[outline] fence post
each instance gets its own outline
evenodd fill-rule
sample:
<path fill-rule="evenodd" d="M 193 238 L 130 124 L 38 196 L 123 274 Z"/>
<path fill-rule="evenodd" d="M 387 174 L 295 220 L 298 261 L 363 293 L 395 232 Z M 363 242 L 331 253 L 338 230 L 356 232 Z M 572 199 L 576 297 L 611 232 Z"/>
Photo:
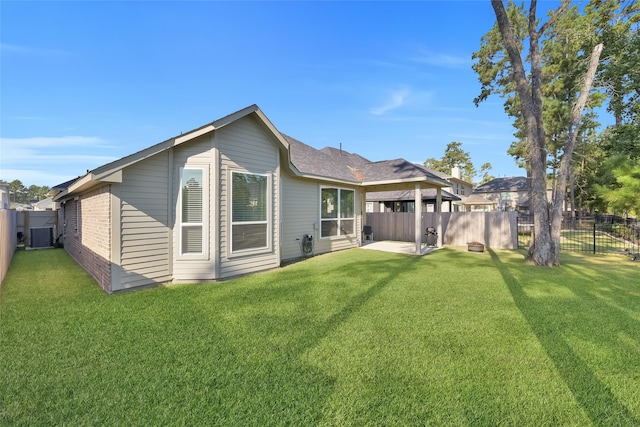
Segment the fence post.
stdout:
<path fill-rule="evenodd" d="M 593 229 L 593 253 L 596 254 L 596 224 L 594 220 Z"/>

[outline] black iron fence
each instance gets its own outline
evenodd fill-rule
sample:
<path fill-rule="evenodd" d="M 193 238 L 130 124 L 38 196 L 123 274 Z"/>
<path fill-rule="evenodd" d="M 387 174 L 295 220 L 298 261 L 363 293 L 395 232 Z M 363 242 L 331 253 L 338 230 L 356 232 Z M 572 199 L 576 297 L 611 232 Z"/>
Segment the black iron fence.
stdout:
<path fill-rule="evenodd" d="M 574 218 L 568 217 L 563 220 L 560 241 L 561 251 L 589 253 L 607 253 L 636 254 L 640 253 L 640 220 L 629 218 L 623 218 L 607 215 L 598 215 L 591 217 Z M 532 217 L 524 216 L 519 216 L 517 221 L 518 235 L 518 248 L 529 248 L 535 232 Z"/>

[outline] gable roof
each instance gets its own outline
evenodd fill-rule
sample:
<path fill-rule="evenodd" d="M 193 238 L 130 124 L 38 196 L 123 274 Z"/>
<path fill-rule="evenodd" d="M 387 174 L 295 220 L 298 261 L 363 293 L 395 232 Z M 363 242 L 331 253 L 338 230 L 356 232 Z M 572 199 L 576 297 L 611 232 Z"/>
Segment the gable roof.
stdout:
<path fill-rule="evenodd" d="M 100 183 L 122 183 L 122 169 L 164 151 L 223 127 L 249 115 L 256 117 L 258 124 L 279 142 L 281 153 L 288 153 L 288 166 L 294 174 L 302 177 L 328 180 L 369 187 L 382 186 L 401 183 L 407 185 L 414 182 L 426 183 L 431 186 L 445 187 L 450 184 L 425 168 L 402 159 L 379 162 L 372 162 L 359 155 L 329 147 L 318 150 L 279 132 L 256 104 L 250 106 L 188 132 L 174 137 L 99 167 L 78 178 L 54 187 L 58 191 L 55 200 L 70 194 L 86 190 Z"/>
<path fill-rule="evenodd" d="M 503 178 L 496 178 L 476 188 L 472 193 L 487 193 L 504 192 L 529 191 L 529 181 L 527 177 L 505 177 Z"/>
<path fill-rule="evenodd" d="M 58 200 L 68 194 L 85 190 L 92 187 L 101 182 L 110 183 L 117 183 L 122 182 L 122 169 L 164 151 L 184 143 L 205 134 L 221 128 L 251 114 L 255 115 L 262 127 L 274 136 L 284 150 L 288 150 L 288 144 L 282 135 L 268 119 L 256 104 L 252 105 L 195 129 L 146 148 L 137 152 L 101 166 L 76 179 L 72 184 L 55 196 L 53 200 Z"/>
<path fill-rule="evenodd" d="M 318 150 L 289 136 L 284 135 L 290 147 L 290 161 L 302 175 L 320 177 L 335 178 L 348 182 L 365 186 L 382 185 L 386 183 L 420 181 L 428 180 L 432 185 L 443 187 L 449 186 L 449 183 L 439 177 L 431 170 L 403 159 L 388 160 L 376 162 L 372 162 L 357 154 L 329 147 Z"/>
<path fill-rule="evenodd" d="M 290 161 L 300 174 L 304 176 L 311 176 L 338 179 L 342 181 L 357 184 L 361 182 L 354 173 L 351 165 L 357 165 L 367 161 L 362 157 L 345 152 L 337 154 L 329 149 L 318 150 L 287 135 L 283 135 L 289 144 L 290 150 Z"/>
<path fill-rule="evenodd" d="M 398 159 L 367 163 L 363 167 L 365 177 L 367 181 L 385 181 L 402 179 L 403 180 L 423 177 L 425 176 L 430 178 L 435 182 L 440 181 L 446 186 L 450 184 L 439 177 L 430 170 L 424 167 L 408 161 L 399 157 Z"/>

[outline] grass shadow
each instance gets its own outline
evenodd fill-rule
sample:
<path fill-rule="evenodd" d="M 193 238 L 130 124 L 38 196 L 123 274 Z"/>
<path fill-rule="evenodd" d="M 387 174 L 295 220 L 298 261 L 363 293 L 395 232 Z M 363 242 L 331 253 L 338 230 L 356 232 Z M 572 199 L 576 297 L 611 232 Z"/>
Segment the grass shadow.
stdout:
<path fill-rule="evenodd" d="M 282 424 L 317 424 L 326 414 L 329 397 L 333 394 L 335 379 L 332 374 L 310 363 L 305 355 L 343 325 L 380 294 L 395 276 L 417 267 L 421 258 L 408 255 L 394 255 L 390 261 L 388 254 L 378 256 L 373 255 L 370 262 L 343 260 L 336 265 L 334 257 L 330 274 L 318 274 L 318 265 L 327 261 L 317 257 L 281 269 L 276 272 L 242 278 L 211 287 L 200 287 L 200 293 L 186 287 L 185 292 L 193 292 L 191 300 L 200 317 L 218 324 L 219 333 L 224 336 L 225 360 L 226 370 L 252 374 L 245 380 L 235 379 L 228 384 L 247 384 L 247 389 L 230 389 L 221 394 L 225 402 L 230 399 L 243 409 L 224 421 L 233 423 L 267 425 L 272 422 L 255 414 L 253 408 L 270 407 L 269 414 L 279 413 Z"/>
<path fill-rule="evenodd" d="M 548 301 L 540 302 L 529 296 L 523 289 L 523 284 L 512 273 L 507 265 L 503 263 L 495 252 L 490 250 L 491 256 L 511 294 L 514 302 L 530 326 L 537 339 L 553 363 L 563 380 L 594 425 L 639 425 L 640 421 L 627 407 L 620 402 L 609 387 L 603 383 L 585 361 L 574 351 L 564 335 L 562 326 L 554 323 L 554 317 L 550 315 Z M 553 309 L 561 309 L 561 304 L 553 305 Z M 576 294 L 580 299 L 585 295 Z M 576 318 L 571 320 L 576 323 Z"/>

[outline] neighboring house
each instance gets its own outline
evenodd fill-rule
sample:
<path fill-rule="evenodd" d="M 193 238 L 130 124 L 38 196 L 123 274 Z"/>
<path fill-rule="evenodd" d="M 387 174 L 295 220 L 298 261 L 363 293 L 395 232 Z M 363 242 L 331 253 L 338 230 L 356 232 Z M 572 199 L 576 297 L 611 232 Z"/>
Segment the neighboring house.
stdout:
<path fill-rule="evenodd" d="M 33 206 L 31 204 L 19 203 L 12 203 L 10 207 L 11 209 L 15 209 L 17 211 L 22 211 L 33 210 Z"/>
<path fill-rule="evenodd" d="M 453 212 L 464 212 L 468 210 L 466 202 L 472 193 L 473 192 L 474 184 L 463 179 L 462 179 L 460 167 L 456 165 L 452 169 L 451 175 L 445 177 L 445 179 L 451 183 L 450 187 L 445 189 L 460 198 L 460 201 L 453 201 Z"/>
<path fill-rule="evenodd" d="M 367 193 L 366 198 L 367 201 L 366 212 L 415 212 L 415 206 L 414 191 L 409 190 L 397 191 L 377 192 Z M 437 193 L 436 189 L 421 189 L 422 209 L 423 212 L 435 212 Z M 444 190 L 441 193 L 442 207 L 442 212 L 451 212 L 453 203 L 462 199 Z"/>
<path fill-rule="evenodd" d="M 480 195 L 472 194 L 467 198 L 465 202 L 466 208 L 468 212 L 490 212 L 498 210 L 498 203 L 496 200 L 492 200 L 485 197 L 485 195 Z"/>
<path fill-rule="evenodd" d="M 473 184 L 461 179 L 461 171 L 459 167 L 453 167 L 451 175 L 419 165 L 416 166 L 444 180 L 449 182 L 449 186 L 442 189 L 442 212 L 465 212 L 465 200 L 472 192 Z M 415 208 L 415 203 L 413 191 L 394 191 L 392 192 L 383 192 L 367 193 L 367 212 L 414 212 Z M 423 211 L 430 212 L 436 211 L 436 203 L 437 195 L 435 189 L 422 189 L 422 205 Z"/>
<path fill-rule="evenodd" d="M 503 178 L 497 178 L 477 187 L 466 201 L 469 211 L 516 211 L 524 213 L 529 212 L 529 179 L 526 177 L 505 177 Z"/>
<path fill-rule="evenodd" d="M 253 105 L 201 127 L 100 167 L 75 180 L 53 187 L 54 201 L 60 204 L 58 216 L 65 250 L 108 292 L 162 283 L 218 280 L 277 267 L 284 261 L 308 255 L 306 242 L 312 241 L 311 253 L 319 254 L 358 246 L 361 242 L 366 191 L 374 191 L 434 188 L 439 189 L 448 186 L 447 182 L 403 159 L 371 163 L 361 156 L 330 148 L 317 150 L 279 132 L 258 107 Z M 419 232 L 415 243 L 419 250 Z"/>
<path fill-rule="evenodd" d="M 32 205 L 34 210 L 37 211 L 43 211 L 52 210 L 53 206 L 53 199 L 50 197 L 48 197 L 42 200 L 33 202 Z"/>

